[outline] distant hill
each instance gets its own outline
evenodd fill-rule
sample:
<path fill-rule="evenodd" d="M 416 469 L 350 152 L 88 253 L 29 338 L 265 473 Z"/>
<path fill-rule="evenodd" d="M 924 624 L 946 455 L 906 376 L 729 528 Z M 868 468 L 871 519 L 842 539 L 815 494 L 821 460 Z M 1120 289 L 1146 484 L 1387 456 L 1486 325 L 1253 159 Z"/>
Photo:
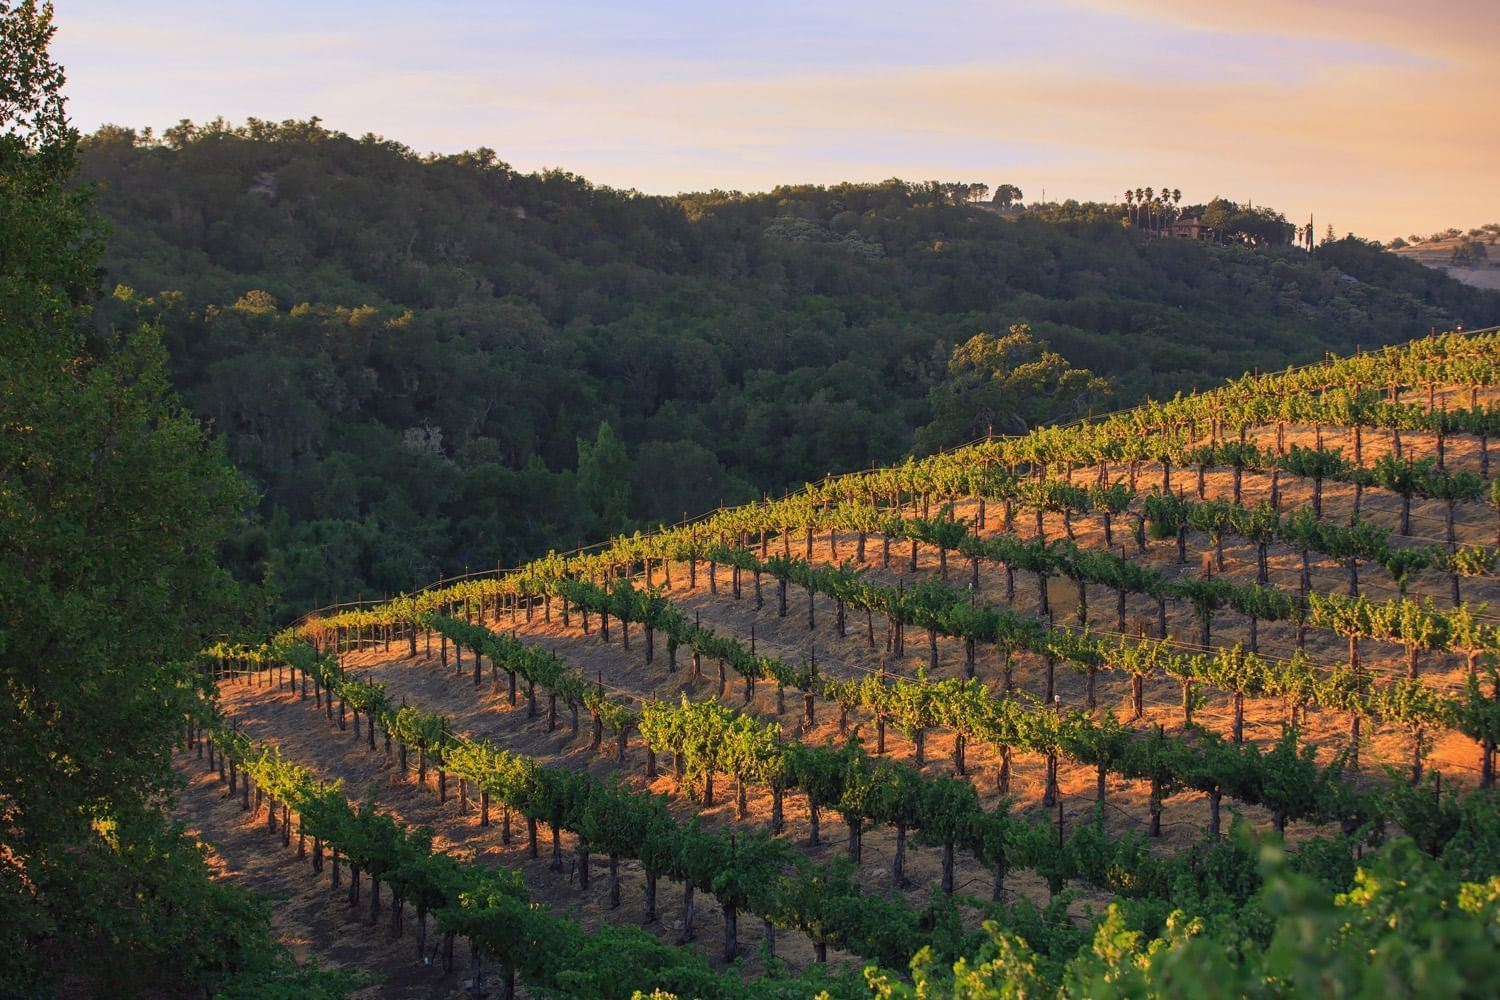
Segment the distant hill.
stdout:
<path fill-rule="evenodd" d="M 334 594 L 387 592 L 442 571 L 508 561 L 848 469 L 894 461 L 910 450 L 956 343 L 1024 320 L 1070 362 L 1113 379 L 1112 405 L 1212 384 L 1227 376 L 1403 340 L 1435 328 L 1500 322 L 1500 294 L 1478 290 L 1357 239 L 1326 245 L 1314 253 L 1145 238 L 1104 214 L 1084 223 L 998 215 L 954 199 L 951 185 L 900 182 L 654 197 L 602 188 L 567 172 L 517 173 L 488 151 L 423 158 L 395 142 L 329 133 L 314 123 L 178 126 L 159 142 L 113 127 L 85 141 L 85 170 L 112 229 L 106 279 L 134 288 L 103 311 L 142 311 L 160 318 L 180 391 L 226 438 L 231 457 L 263 490 L 263 516 L 230 555 L 247 575 L 267 574 L 291 606 Z"/>
<path fill-rule="evenodd" d="M 1398 256 L 1440 270 L 1449 277 L 1477 288 L 1500 291 L 1500 249 L 1496 249 L 1487 239 L 1480 241 L 1486 247 L 1482 257 L 1476 257 L 1470 253 L 1466 262 L 1454 263 L 1455 251 L 1464 246 L 1473 247 L 1476 241 L 1459 237 L 1430 238 L 1392 251 Z"/>

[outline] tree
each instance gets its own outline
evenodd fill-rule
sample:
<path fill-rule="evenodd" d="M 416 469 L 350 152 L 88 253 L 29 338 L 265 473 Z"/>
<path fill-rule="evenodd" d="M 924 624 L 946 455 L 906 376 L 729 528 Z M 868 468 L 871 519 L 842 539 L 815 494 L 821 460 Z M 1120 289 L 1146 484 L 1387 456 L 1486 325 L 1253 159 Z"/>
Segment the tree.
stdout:
<path fill-rule="evenodd" d="M 1403 600 L 1384 609 L 1384 622 L 1387 626 L 1390 638 L 1404 646 L 1407 653 L 1408 678 L 1415 681 L 1418 677 L 1419 665 L 1418 659 L 1421 651 L 1446 648 L 1450 640 L 1450 629 L 1447 618 L 1436 610 L 1430 597 L 1419 600 Z"/>
<path fill-rule="evenodd" d="M 1348 470 L 1349 466 L 1342 456 L 1342 448 L 1329 451 L 1293 445 L 1283 463 L 1285 468 L 1294 475 L 1313 479 L 1312 509 L 1315 516 L 1322 517 L 1322 495 L 1324 479 L 1336 477 Z"/>
<path fill-rule="evenodd" d="M 164 822 L 161 805 L 173 786 L 169 749 L 195 696 L 187 664 L 233 603 L 233 585 L 215 562 L 217 548 L 250 500 L 249 490 L 169 389 L 164 351 L 156 329 L 139 323 L 98 330 L 91 311 L 101 239 L 87 192 L 72 185 L 78 138 L 65 117 L 62 70 L 47 55 L 54 29 L 50 4 L 0 2 L 0 289 L 0 483 L 0 705 L 7 722 L 0 734 L 0 796 L 6 819 L 0 831 L 0 995 L 50 994 L 52 978 L 75 972 L 108 993 L 134 993 L 144 978 L 163 986 L 202 976 L 205 962 L 231 969 L 256 942 L 226 929 L 245 925 L 246 904 L 208 884 L 200 854 Z"/>
<path fill-rule="evenodd" d="M 1393 454 L 1387 453 L 1379 458 L 1372 470 L 1376 484 L 1399 494 L 1401 498 L 1399 529 L 1401 535 L 1406 536 L 1410 534 L 1410 513 L 1412 497 L 1423 488 L 1426 479 L 1430 472 L 1431 460 L 1424 460 L 1420 463 L 1396 458 Z"/>
<path fill-rule="evenodd" d="M 1460 239 L 1454 246 L 1450 254 L 1449 263 L 1456 265 L 1472 264 L 1477 261 L 1484 261 L 1488 259 L 1488 250 L 1484 243 L 1476 241 L 1466 236 Z"/>
<path fill-rule="evenodd" d="M 1029 324 L 1012 325 L 1006 335 L 998 337 L 982 332 L 955 348 L 949 362 L 947 378 L 933 387 L 929 395 L 934 419 L 917 434 L 920 445 L 929 451 L 978 437 L 990 430 L 1021 433 L 1036 425 L 1080 414 L 1086 405 L 1109 391 L 1110 383 L 1085 369 L 1072 367 L 1066 359 L 1049 349 L 1047 343 L 1033 338 Z"/>
<path fill-rule="evenodd" d="M 1002 209 L 1008 209 L 1012 205 L 1021 201 L 1024 196 L 1022 190 L 1017 186 L 1007 183 L 1003 183 L 996 187 L 991 202 Z"/>
<path fill-rule="evenodd" d="M 923 793 L 922 822 L 919 837 L 923 842 L 942 846 L 941 890 L 946 894 L 954 892 L 954 868 L 955 846 L 967 836 L 972 818 L 980 813 L 978 797 L 973 785 L 966 780 L 943 775 L 926 786 Z"/>
<path fill-rule="evenodd" d="M 623 445 L 607 421 L 600 424 L 592 444 L 581 437 L 577 439 L 578 457 L 578 495 L 586 516 L 592 518 L 588 528 L 589 537 L 600 538 L 617 534 L 626 528 L 631 503 L 630 462 Z"/>
<path fill-rule="evenodd" d="M 1282 214 L 1269 209 L 1243 206 L 1223 198 L 1215 198 L 1206 205 L 1200 215 L 1204 223 L 1212 227 L 1220 241 L 1248 244 L 1256 247 L 1287 244 L 1292 240 L 1298 227 L 1288 222 Z"/>
<path fill-rule="evenodd" d="M 1485 481 L 1474 472 L 1467 470 L 1458 470 L 1451 472 L 1440 472 L 1428 467 L 1425 472 L 1422 488 L 1432 498 L 1442 500 L 1445 505 L 1445 539 L 1451 546 L 1456 544 L 1455 510 L 1457 503 L 1474 501 L 1484 496 L 1487 488 Z"/>

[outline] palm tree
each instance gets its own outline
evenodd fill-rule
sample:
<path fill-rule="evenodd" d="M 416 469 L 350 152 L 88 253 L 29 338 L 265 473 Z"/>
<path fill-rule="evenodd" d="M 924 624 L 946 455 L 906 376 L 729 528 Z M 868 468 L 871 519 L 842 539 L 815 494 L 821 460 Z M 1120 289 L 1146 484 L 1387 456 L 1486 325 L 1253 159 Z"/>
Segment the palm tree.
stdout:
<path fill-rule="evenodd" d="M 1127 189 L 1124 194 L 1128 213 L 1131 219 L 1132 225 L 1135 225 L 1134 216 L 1135 197 L 1133 189 Z"/>
<path fill-rule="evenodd" d="M 1140 213 L 1144 210 L 1147 196 L 1146 189 L 1139 187 L 1135 189 L 1135 196 L 1138 207 L 1136 225 L 1140 226 Z"/>
<path fill-rule="evenodd" d="M 1145 199 L 1148 215 L 1147 213 L 1148 224 L 1150 228 L 1154 228 L 1154 210 L 1155 194 L 1154 189 L 1147 186 L 1144 190 Z"/>

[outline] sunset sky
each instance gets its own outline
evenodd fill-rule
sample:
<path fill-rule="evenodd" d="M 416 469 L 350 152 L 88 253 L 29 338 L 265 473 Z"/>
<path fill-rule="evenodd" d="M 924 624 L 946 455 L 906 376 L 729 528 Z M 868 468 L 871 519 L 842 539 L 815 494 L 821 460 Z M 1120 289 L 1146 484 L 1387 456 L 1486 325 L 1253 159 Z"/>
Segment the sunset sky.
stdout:
<path fill-rule="evenodd" d="M 327 126 L 357 135 L 372 131 L 425 152 L 489 146 L 519 170 L 559 166 L 601 183 L 659 193 L 714 188 L 757 190 L 781 183 L 907 178 L 1018 184 L 1028 199 L 1117 199 L 1127 186 L 1177 186 L 1188 203 L 1219 196 L 1276 206 L 1291 218 L 1379 239 L 1500 220 L 1500 77 L 1494 66 L 1500 11 L 1497 0 L 1346 0 L 1316 4 L 1286 0 L 1079 0 L 1045 5 L 1019 2 L 835 3 L 573 2 L 270 0 L 235 4 L 180 0 L 58 0 L 55 55 L 68 69 L 71 116 L 85 132 L 104 122 L 160 129 L 182 120 L 321 117 Z"/>

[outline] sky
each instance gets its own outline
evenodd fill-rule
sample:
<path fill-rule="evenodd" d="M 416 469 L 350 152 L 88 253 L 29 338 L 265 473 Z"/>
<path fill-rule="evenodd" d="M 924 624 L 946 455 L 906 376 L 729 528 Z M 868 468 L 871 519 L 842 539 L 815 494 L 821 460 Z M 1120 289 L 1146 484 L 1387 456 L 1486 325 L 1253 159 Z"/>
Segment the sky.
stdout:
<path fill-rule="evenodd" d="M 1280 208 L 1291 220 L 1379 239 L 1500 221 L 1500 0 L 1021 0 L 894 2 L 591 0 L 524 2 L 348 0 L 56 0 L 54 56 L 67 70 L 70 114 L 84 132 L 106 123 L 159 130 L 185 119 L 322 119 L 325 126 L 354 135 L 372 132 L 422 152 L 449 153 L 486 146 L 521 171 L 561 167 L 601 184 L 663 194 L 710 189 L 757 191 L 780 184 L 903 179 L 1017 184 L 1029 200 L 1117 200 L 1128 187 L 1177 187 L 1188 205 L 1218 196 Z"/>

